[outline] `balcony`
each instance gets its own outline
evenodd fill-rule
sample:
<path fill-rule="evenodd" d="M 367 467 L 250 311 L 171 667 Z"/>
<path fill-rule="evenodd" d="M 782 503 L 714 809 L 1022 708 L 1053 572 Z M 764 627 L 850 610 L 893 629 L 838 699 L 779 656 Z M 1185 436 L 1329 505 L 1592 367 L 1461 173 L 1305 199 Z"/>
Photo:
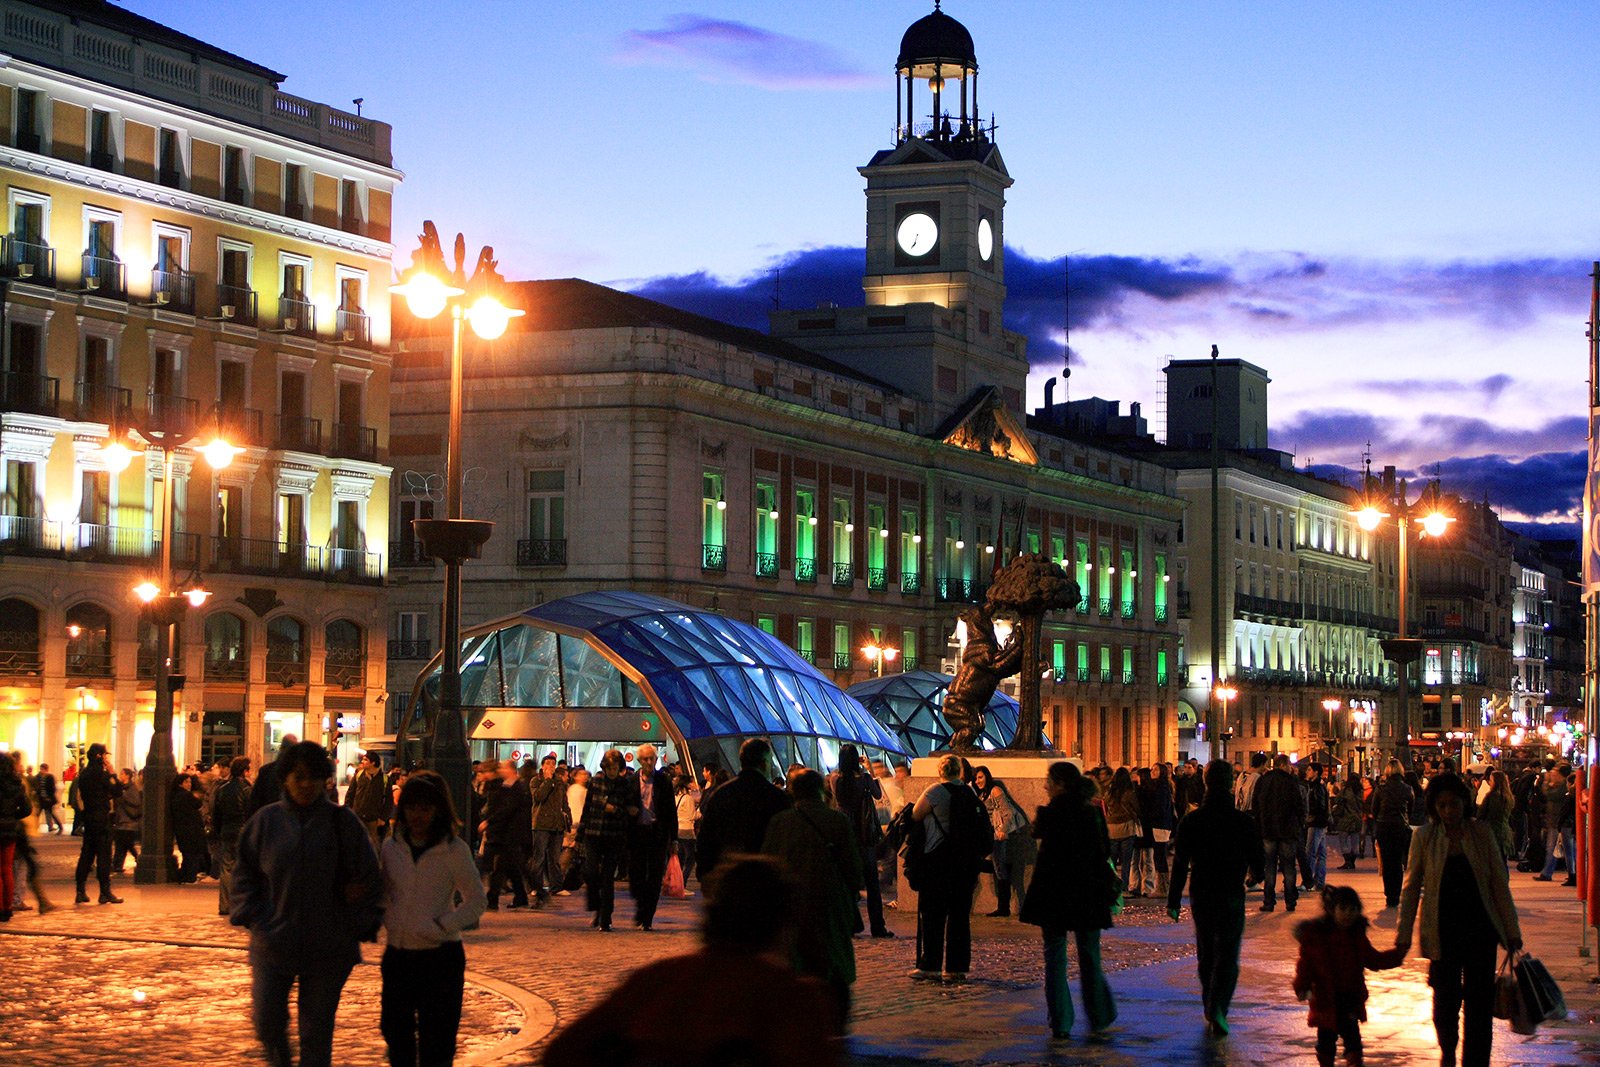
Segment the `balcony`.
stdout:
<path fill-rule="evenodd" d="M 270 649 L 266 664 L 266 677 L 270 683 L 286 688 L 305 684 L 307 679 L 307 666 L 296 650 L 294 654 L 283 653 L 275 656 Z"/>
<path fill-rule="evenodd" d="M 387 655 L 390 660 L 426 660 L 432 657 L 433 651 L 432 641 L 426 639 L 390 639 L 387 643 Z"/>
<path fill-rule="evenodd" d="M 435 560 L 423 551 L 422 541 L 412 539 L 410 540 L 393 540 L 389 542 L 389 567 L 396 568 L 431 567 Z"/>
<path fill-rule="evenodd" d="M 1089 667 L 1085 666 L 1081 666 L 1076 669 L 1076 680 L 1081 683 L 1088 683 L 1091 679 L 1091 671 Z"/>
<path fill-rule="evenodd" d="M 1098 614 L 1102 617 L 1110 617 L 1112 613 L 1112 600 L 1108 597 L 1103 597 L 1099 599 L 1099 605 Z"/>
<path fill-rule="evenodd" d="M 76 382 L 75 395 L 76 416 L 79 421 L 99 423 L 111 427 L 125 427 L 132 410 L 131 390 L 124 388 L 81 381 Z"/>
<path fill-rule="evenodd" d="M 365 663 L 364 650 L 360 648 L 328 648 L 325 653 L 324 664 L 324 680 L 326 685 L 343 689 L 352 689 L 365 683 Z"/>
<path fill-rule="evenodd" d="M 903 594 L 914 595 L 920 594 L 921 588 L 920 571 L 906 571 L 902 573 L 901 590 Z"/>
<path fill-rule="evenodd" d="M 147 400 L 146 413 L 152 427 L 167 433 L 189 435 L 199 427 L 199 405 L 197 399 L 161 393 L 150 393 Z"/>
<path fill-rule="evenodd" d="M 308 300 L 288 294 L 281 294 L 279 304 L 278 329 L 282 332 L 293 335 L 307 337 L 316 337 L 316 310 L 313 304 Z"/>
<path fill-rule="evenodd" d="M 37 641 L 37 634 L 21 632 L 0 632 L 0 656 L 0 678 L 13 679 L 36 679 L 42 674 L 43 658 L 37 648 L 19 647 Z"/>
<path fill-rule="evenodd" d="M 1156 623 L 1166 623 L 1169 618 L 1168 606 L 1163 603 L 1158 603 L 1154 609 L 1154 615 Z"/>
<path fill-rule="evenodd" d="M 807 583 L 814 584 L 816 580 L 816 562 L 814 558 L 796 557 L 794 565 L 794 580 L 798 583 Z"/>
<path fill-rule="evenodd" d="M 1135 604 L 1130 600 L 1128 601 L 1123 601 L 1120 608 L 1120 614 L 1123 619 L 1132 619 L 1135 615 Z"/>
<path fill-rule="evenodd" d="M 319 576 L 322 570 L 322 549 L 313 546 L 270 539 L 234 538 L 217 536 L 212 538 L 211 569 L 219 572 L 291 577 Z"/>
<path fill-rule="evenodd" d="M 972 603 L 978 591 L 973 580 L 964 578 L 940 578 L 938 583 L 937 598 L 940 602 L 957 603 Z"/>
<path fill-rule="evenodd" d="M 1157 677 L 1157 683 L 1158 687 L 1167 687 L 1169 680 L 1169 675 L 1165 672 L 1158 672 Z"/>
<path fill-rule="evenodd" d="M 237 447 L 252 446 L 266 446 L 267 438 L 264 429 L 264 417 L 261 411 L 248 408 L 223 406 L 217 412 L 218 430 L 229 442 Z"/>
<path fill-rule="evenodd" d="M 6 277 L 41 285 L 53 285 L 55 280 L 55 252 L 49 245 L 21 240 L 13 235 L 5 235 L 0 241 L 0 267 Z"/>
<path fill-rule="evenodd" d="M 848 587 L 853 585 L 854 578 L 853 565 L 849 562 L 844 563 L 835 563 L 833 567 L 833 580 L 832 584 L 836 587 Z"/>
<path fill-rule="evenodd" d="M 59 379 L 42 376 L 6 372 L 0 374 L 0 406 L 6 411 L 51 416 L 59 416 Z"/>
<path fill-rule="evenodd" d="M 336 313 L 336 335 L 343 343 L 363 347 L 370 347 L 371 341 L 370 318 L 366 313 L 357 308 L 339 308 Z"/>
<path fill-rule="evenodd" d="M 1122 675 L 1122 683 L 1125 685 L 1134 685 L 1136 680 L 1134 671 L 1124 671 Z"/>
<path fill-rule="evenodd" d="M 1090 601 L 1087 595 L 1083 595 L 1076 605 L 1074 610 L 1079 614 L 1086 614 L 1090 612 Z"/>
<path fill-rule="evenodd" d="M 77 651 L 69 646 L 66 656 L 66 674 L 69 679 L 87 678 L 108 679 L 114 676 L 113 654 L 109 649 Z"/>
<path fill-rule="evenodd" d="M 517 543 L 517 565 L 532 567 L 554 567 L 567 565 L 567 539 L 520 539 Z"/>
<path fill-rule="evenodd" d="M 54 555 L 62 549 L 61 524 L 56 521 L 30 516 L 0 515 L 0 555 Z M 0 642 L 5 637 L 0 633 Z"/>
<path fill-rule="evenodd" d="M 321 452 L 321 421 L 310 417 L 281 415 L 278 421 L 278 432 L 274 443 L 276 448 L 283 450 L 317 453 Z"/>
<path fill-rule="evenodd" d="M 116 257 L 99 255 L 86 251 L 81 258 L 81 287 L 83 291 L 110 299 L 125 300 L 126 292 L 124 266 Z"/>
<path fill-rule="evenodd" d="M 37 154 L 43 151 L 42 136 L 36 132 L 19 128 L 14 134 L 14 146 L 20 150 Z"/>
<path fill-rule="evenodd" d="M 150 530 L 144 527 L 128 527 L 80 522 L 77 526 L 75 548 L 78 553 L 98 560 L 111 562 L 145 560 L 153 556 L 156 543 Z"/>
<path fill-rule="evenodd" d="M 362 583 L 380 583 L 383 576 L 381 554 L 361 549 L 336 547 L 326 550 L 327 573 L 336 580 L 352 581 Z"/>
<path fill-rule="evenodd" d="M 726 551 L 724 545 L 718 544 L 702 544 L 702 570 L 708 572 L 725 573 L 727 569 Z"/>
<path fill-rule="evenodd" d="M 815 654 L 813 649 L 806 647 L 801 647 L 796 650 L 798 655 L 807 662 L 815 665 Z"/>
<path fill-rule="evenodd" d="M 882 567 L 869 567 L 867 574 L 867 586 L 869 590 L 882 591 L 886 589 L 886 570 Z"/>
<path fill-rule="evenodd" d="M 207 683 L 220 682 L 241 682 L 246 680 L 248 673 L 248 656 L 244 650 L 239 648 L 227 648 L 214 655 L 208 651 L 204 661 L 204 676 Z"/>
<path fill-rule="evenodd" d="M 1114 672 L 1109 668 L 1102 668 L 1099 673 L 1099 682 L 1107 684 L 1114 682 Z"/>
<path fill-rule="evenodd" d="M 774 579 L 778 576 L 779 567 L 777 554 L 768 552 L 756 552 L 755 557 L 755 577 Z"/>
<path fill-rule="evenodd" d="M 248 190 L 236 183 L 229 183 L 224 186 L 223 193 L 223 198 L 225 202 L 243 206 L 248 203 Z"/>
<path fill-rule="evenodd" d="M 89 166 L 94 169 L 115 173 L 117 165 L 117 158 L 115 152 L 104 149 L 92 149 L 89 154 Z"/>
<path fill-rule="evenodd" d="M 375 428 L 356 424 L 336 423 L 333 427 L 331 447 L 331 454 L 335 457 L 369 461 L 376 461 L 378 452 Z"/>
<path fill-rule="evenodd" d="M 157 178 L 158 184 L 173 189 L 182 190 L 184 186 L 184 176 L 182 170 L 174 166 L 162 166 L 158 168 Z"/>
<path fill-rule="evenodd" d="M 851 669 L 851 653 L 847 652 L 836 652 L 834 655 L 834 669 L 837 671 L 847 671 Z"/>
<path fill-rule="evenodd" d="M 195 277 L 190 272 L 180 269 L 158 269 L 152 270 L 151 291 L 151 303 L 160 308 L 186 314 L 193 314 L 195 310 Z"/>
<path fill-rule="evenodd" d="M 217 284 L 218 318 L 243 326 L 253 327 L 257 325 L 258 317 L 258 295 L 252 288 L 223 284 Z"/>

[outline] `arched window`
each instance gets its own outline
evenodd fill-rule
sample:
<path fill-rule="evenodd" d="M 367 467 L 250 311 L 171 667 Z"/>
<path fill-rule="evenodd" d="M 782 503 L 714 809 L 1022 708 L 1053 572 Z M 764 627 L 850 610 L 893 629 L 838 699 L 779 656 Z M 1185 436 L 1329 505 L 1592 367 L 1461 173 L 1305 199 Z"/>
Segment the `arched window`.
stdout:
<path fill-rule="evenodd" d="M 66 671 L 68 678 L 108 678 L 113 676 L 112 651 L 112 624 L 110 615 L 102 606 L 87 602 L 75 605 L 68 610 L 66 632 L 67 640 Z"/>
<path fill-rule="evenodd" d="M 40 618 L 38 609 L 22 599 L 8 598 L 0 602 L 0 677 L 37 677 L 43 668 L 40 650 Z"/>
<path fill-rule="evenodd" d="M 267 676 L 269 681 L 282 686 L 302 685 L 306 682 L 308 654 L 305 627 L 300 621 L 290 616 L 280 616 L 267 623 Z"/>
<path fill-rule="evenodd" d="M 209 616 L 205 623 L 205 676 L 208 681 L 243 681 L 247 678 L 249 657 L 248 636 L 244 622 L 234 614 L 223 612 Z"/>
<path fill-rule="evenodd" d="M 365 650 L 362 629 L 351 621 L 341 619 L 330 622 L 325 629 L 325 684 L 348 689 L 364 683 Z"/>

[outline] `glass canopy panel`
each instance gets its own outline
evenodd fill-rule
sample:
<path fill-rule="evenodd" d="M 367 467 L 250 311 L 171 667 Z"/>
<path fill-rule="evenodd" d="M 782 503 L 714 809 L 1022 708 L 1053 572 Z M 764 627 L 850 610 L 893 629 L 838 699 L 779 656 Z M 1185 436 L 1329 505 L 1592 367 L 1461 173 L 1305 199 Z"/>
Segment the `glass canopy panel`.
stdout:
<path fill-rule="evenodd" d="M 502 654 L 506 675 L 506 694 L 504 703 L 510 706 L 531 707 L 558 707 L 563 705 L 558 662 L 558 642 L 556 633 L 518 624 L 501 631 L 506 637 Z"/>
<path fill-rule="evenodd" d="M 914 755 L 925 756 L 948 747 L 951 731 L 942 713 L 942 700 L 953 677 L 929 671 L 915 671 L 858 683 L 846 692 L 864 704 L 880 724 Z M 1014 738 L 1020 710 L 1015 700 L 997 691 L 989 704 L 978 745 L 985 750 L 1004 748 Z"/>
<path fill-rule="evenodd" d="M 560 639 L 562 673 L 568 705 L 574 707 L 612 708 L 625 706 L 622 673 L 597 649 L 583 640 L 563 635 Z"/>
<path fill-rule="evenodd" d="M 469 705 L 486 705 L 502 703 L 501 684 L 500 631 L 464 642 L 465 650 L 460 668 L 462 703 Z"/>

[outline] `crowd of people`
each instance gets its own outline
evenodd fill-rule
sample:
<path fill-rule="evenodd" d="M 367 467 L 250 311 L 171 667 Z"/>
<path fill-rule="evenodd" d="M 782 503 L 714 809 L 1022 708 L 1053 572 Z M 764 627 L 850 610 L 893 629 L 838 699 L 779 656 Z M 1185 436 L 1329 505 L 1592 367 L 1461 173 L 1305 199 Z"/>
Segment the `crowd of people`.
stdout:
<path fill-rule="evenodd" d="M 1547 882 L 1563 867 L 1572 884 L 1576 784 L 1570 765 L 1554 762 L 1508 777 L 1500 768 L 1387 762 L 1372 776 L 1258 753 L 1246 761 L 1088 769 L 1063 761 L 1048 767 L 1045 804 L 1030 812 L 989 768 L 949 754 L 938 761 L 939 782 L 911 796 L 908 768 L 866 759 L 846 744 L 830 774 L 798 765 L 781 772 L 765 739 L 746 740 L 736 768 L 664 766 L 654 745 L 605 752 L 594 772 L 549 753 L 538 759 L 476 763 L 469 810 L 458 817 L 442 780 L 428 771 L 386 771 L 372 754 L 338 777 L 325 749 L 288 737 L 275 760 L 257 769 L 247 757 L 178 772 L 167 798 L 179 882 L 216 879 L 220 913 L 250 930 L 255 1028 L 271 1063 L 289 1062 L 287 996 L 298 982 L 301 1063 L 328 1062 L 338 998 L 363 941 L 386 929 L 381 1029 L 394 1062 L 450 1062 L 458 1030 L 466 961 L 460 935 L 486 910 L 535 908 L 581 891 L 595 932 L 611 932 L 623 880 L 637 931 L 652 931 L 661 895 L 705 894 L 703 951 L 663 967 L 694 973 L 750 945 L 782 948 L 791 971 L 744 967 L 736 973 L 815 1004 L 830 1044 L 816 1046 L 812 1062 L 832 1062 L 851 1010 L 856 935 L 893 938 L 884 915 L 897 906 L 901 873 L 916 895 L 915 981 L 964 982 L 974 963 L 970 917 L 980 878 L 992 880 L 995 916 L 1040 927 L 1047 1020 L 1054 1037 L 1068 1037 L 1076 1019 L 1067 978 L 1069 941 L 1077 953 L 1081 1003 L 1091 1035 L 1103 1035 L 1117 1020 L 1116 999 L 1100 964 L 1100 938 L 1129 898 L 1155 897 L 1180 921 L 1186 888 L 1197 944 L 1201 1007 L 1209 1033 L 1224 1035 L 1237 981 L 1248 890 L 1260 886 L 1262 912 L 1295 911 L 1306 892 L 1321 904 L 1294 932 L 1301 953 L 1293 990 L 1308 1003 L 1320 1061 L 1331 1063 L 1338 1041 L 1360 1063 L 1366 969 L 1397 966 L 1419 937 L 1434 995 L 1436 1035 L 1447 1062 L 1487 1063 L 1496 952 L 1522 946 L 1508 879 L 1511 866 Z M 81 834 L 76 901 L 88 903 L 87 875 L 96 873 L 102 903 L 121 903 L 110 882 L 139 851 L 145 792 L 139 772 L 114 768 L 101 745 L 63 775 L 72 830 L 55 818 L 59 787 L 51 772 L 0 759 L 0 921 L 10 920 L 31 883 L 41 912 L 53 906 L 39 889 L 26 816 L 38 811 L 40 832 Z M 1374 948 L 1359 897 L 1336 878 L 1372 852 L 1379 862 L 1385 907 L 1396 911 L 1394 947 Z M 577 1062 L 623 1037 L 590 1021 L 570 1026 L 551 1047 L 549 1063 Z M 777 1033 L 766 1020 L 718 1028 L 714 1048 L 765 1049 Z"/>

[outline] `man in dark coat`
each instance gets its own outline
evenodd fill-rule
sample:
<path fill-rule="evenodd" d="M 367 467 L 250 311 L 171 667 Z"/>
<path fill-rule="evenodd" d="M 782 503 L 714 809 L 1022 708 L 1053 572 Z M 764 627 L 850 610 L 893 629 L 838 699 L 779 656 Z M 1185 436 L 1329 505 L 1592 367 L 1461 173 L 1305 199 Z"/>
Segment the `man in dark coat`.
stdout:
<path fill-rule="evenodd" d="M 249 757 L 239 756 L 230 762 L 228 779 L 218 789 L 213 799 L 211 832 L 219 847 L 219 914 L 228 915 L 231 911 L 231 893 L 232 873 L 237 861 L 239 836 L 247 819 L 251 789 Z"/>
<path fill-rule="evenodd" d="M 1206 793 L 1201 806 L 1180 821 L 1174 840 L 1174 864 L 1168 892 L 1168 913 L 1174 922 L 1180 920 L 1183 889 L 1193 870 L 1190 904 L 1196 933 L 1203 1008 L 1209 1032 L 1217 1036 L 1228 1034 L 1227 1015 L 1239 975 L 1240 950 L 1245 922 L 1245 877 L 1260 878 L 1264 852 L 1255 819 L 1233 807 L 1233 769 L 1226 760 L 1213 760 L 1205 770 Z"/>
<path fill-rule="evenodd" d="M 257 811 L 282 799 L 282 788 L 276 759 L 263 765 L 257 775 L 250 796 L 248 813 L 252 815 Z M 299 742 L 294 734 L 285 734 L 282 740 L 279 751 L 280 756 Z"/>
<path fill-rule="evenodd" d="M 675 851 L 678 831 L 676 802 L 671 776 L 657 768 L 658 753 L 653 745 L 645 744 L 636 750 L 638 791 L 640 795 L 640 809 L 628 831 L 629 865 L 629 887 L 636 904 L 635 925 L 650 931 L 660 896 L 669 851 Z"/>
<path fill-rule="evenodd" d="M 759 853 L 771 816 L 789 806 L 789 797 L 767 779 L 767 772 L 771 758 L 771 745 L 763 738 L 751 738 L 742 743 L 739 754 L 741 769 L 737 776 L 715 789 L 703 802 L 697 844 L 697 863 L 699 871 L 713 871 L 725 854 L 735 853 L 754 855 Z"/>
<path fill-rule="evenodd" d="M 513 896 L 511 908 L 527 908 L 529 900 L 523 872 L 532 830 L 532 799 L 527 784 L 522 781 L 514 764 L 507 761 L 496 766 L 497 778 L 486 782 L 482 829 L 484 834 L 485 850 L 492 862 L 488 890 L 488 910 L 497 910 L 500 891 L 509 877 Z"/>
<path fill-rule="evenodd" d="M 392 810 L 392 803 L 388 785 L 375 755 L 363 751 L 357 769 L 348 786 L 344 802 L 360 819 L 375 843 L 381 841 Z"/>
<path fill-rule="evenodd" d="M 1306 823 L 1306 798 L 1299 783 L 1289 769 L 1289 756 L 1280 753 L 1275 759 L 1273 769 L 1260 777 L 1253 790 L 1253 806 L 1258 821 L 1265 861 L 1262 912 L 1275 911 L 1277 877 L 1281 870 L 1284 880 L 1284 898 L 1287 911 L 1295 911 L 1297 903 L 1296 860 L 1303 846 Z"/>
<path fill-rule="evenodd" d="M 46 832 L 61 834 L 63 829 L 62 824 L 55 810 L 58 801 L 56 780 L 47 764 L 41 764 L 38 772 L 33 781 L 32 786 L 41 814 Z"/>
<path fill-rule="evenodd" d="M 103 744 L 96 743 L 89 746 L 86 765 L 75 779 L 79 798 L 79 822 L 83 829 L 83 839 L 75 873 L 76 903 L 88 903 L 89 899 L 86 889 L 87 879 L 91 866 L 95 867 L 100 890 L 99 899 L 100 904 L 119 904 L 124 901 L 112 893 L 110 882 L 112 839 L 111 833 L 112 803 L 123 791 L 123 785 L 113 771 L 106 748 Z"/>

